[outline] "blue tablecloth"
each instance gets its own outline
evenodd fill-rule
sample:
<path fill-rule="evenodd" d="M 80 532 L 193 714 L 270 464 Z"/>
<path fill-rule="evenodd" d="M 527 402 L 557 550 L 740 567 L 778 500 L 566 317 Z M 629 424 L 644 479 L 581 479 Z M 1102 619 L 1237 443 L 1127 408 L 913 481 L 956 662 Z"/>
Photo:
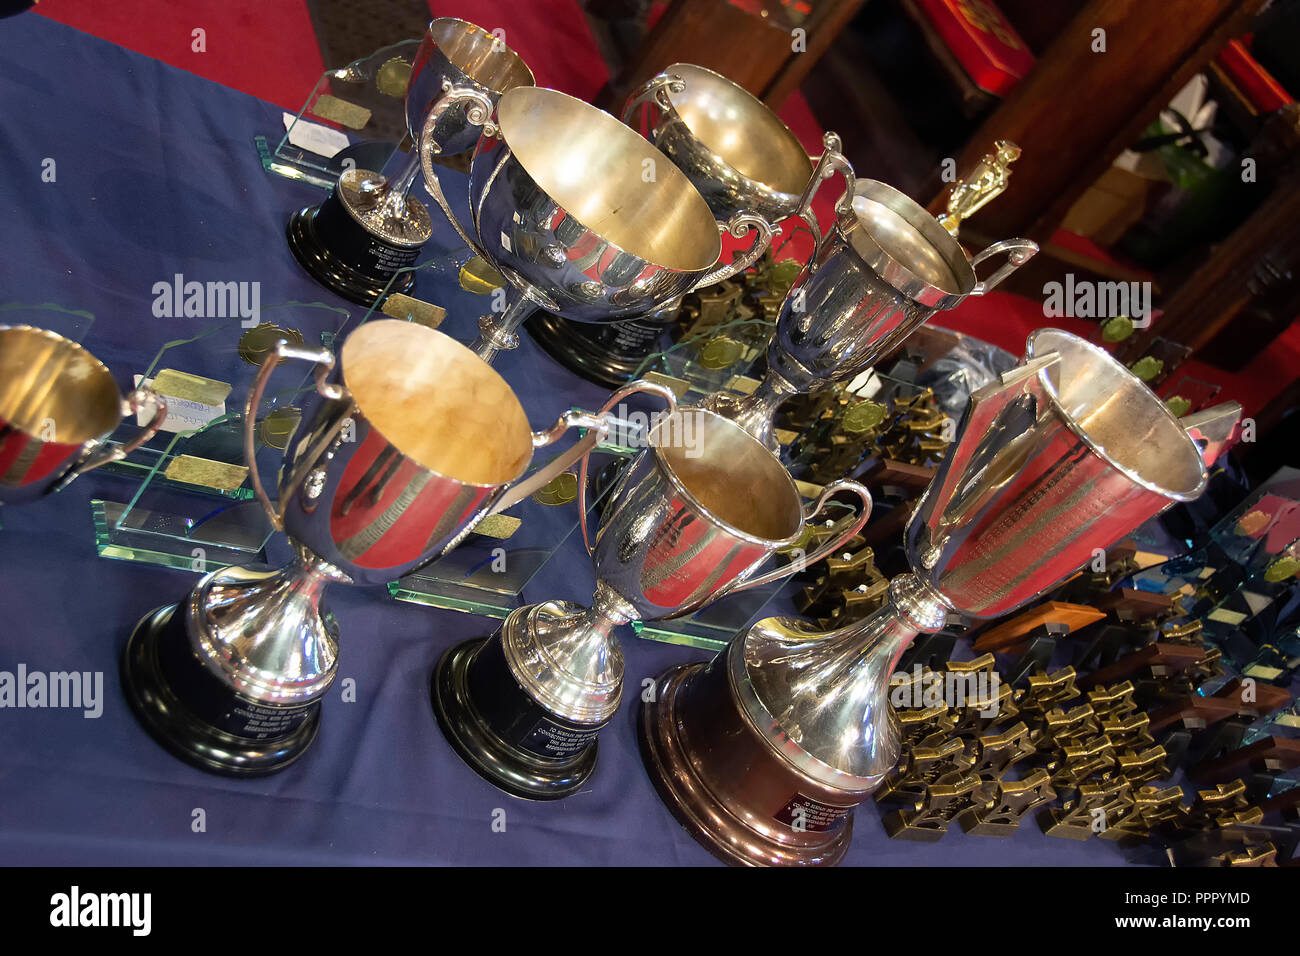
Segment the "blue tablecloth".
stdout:
<path fill-rule="evenodd" d="M 488 619 L 391 602 L 381 591 L 335 586 L 328 597 L 343 630 L 340 677 L 356 680 L 356 702 L 343 702 L 338 684 L 324 700 L 322 732 L 310 753 L 282 773 L 261 780 L 230 780 L 194 770 L 167 755 L 135 722 L 117 686 L 117 660 L 132 625 L 152 607 L 179 599 L 196 581 L 193 574 L 97 558 L 87 501 L 97 493 L 121 489 L 124 479 L 98 473 L 35 505 L 6 510 L 0 535 L 0 670 L 90 671 L 103 673 L 103 714 L 92 720 L 73 710 L 0 709 L 0 863 L 93 864 L 375 863 L 380 864 L 707 864 L 713 862 L 661 805 L 639 762 L 633 720 L 641 681 L 678 662 L 703 659 L 706 652 L 625 637 L 628 701 L 600 740 L 600 762 L 587 790 L 555 804 L 519 801 L 499 793 L 462 764 L 442 738 L 428 705 L 427 680 L 437 657 L 454 642 L 490 631 Z M 152 286 L 181 272 L 188 280 L 261 281 L 263 301 L 337 301 L 300 271 L 282 236 L 292 210 L 321 198 L 322 191 L 263 172 L 252 137 L 283 130 L 279 108 L 31 14 L 0 22 L 0 208 L 3 225 L 0 302 L 53 302 L 96 313 L 88 343 L 127 387 L 134 363 L 190 329 L 185 319 L 154 318 Z M 873 805 L 858 811 L 849 864 L 1109 864 L 1120 859 L 1106 841 L 1074 842 L 1043 837 L 1032 824 L 1010 841 L 951 834 L 936 845 L 888 840 Z M 603 393 L 560 368 L 527 340 L 497 365 L 519 393 L 536 426 L 551 420 L 572 403 L 591 404 Z M 551 591 L 534 596 L 584 600 L 591 594 L 591 569 L 576 540 L 533 585 Z M 445 330 L 467 339 L 485 302 L 448 284 L 418 290 L 450 310 Z M 444 223 L 431 249 L 454 245 Z M 497 808 L 505 809 L 505 832 L 492 827 Z M 47 159 L 54 159 L 54 182 L 41 180 Z"/>

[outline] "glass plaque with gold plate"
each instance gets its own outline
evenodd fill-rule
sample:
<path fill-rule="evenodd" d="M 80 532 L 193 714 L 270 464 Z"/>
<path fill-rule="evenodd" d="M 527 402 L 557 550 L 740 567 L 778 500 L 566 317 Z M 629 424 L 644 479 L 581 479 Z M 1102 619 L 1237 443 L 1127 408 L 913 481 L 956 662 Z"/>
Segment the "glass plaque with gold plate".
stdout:
<path fill-rule="evenodd" d="M 139 384 L 152 386 L 167 399 L 172 412 L 162 430 L 128 459 L 107 467 L 123 480 L 105 487 L 91 503 L 97 550 L 101 557 L 148 563 L 200 572 L 260 560 L 272 529 L 253 500 L 242 442 L 243 406 L 258 368 L 280 339 L 299 346 L 327 347 L 355 321 L 346 309 L 320 303 L 289 303 L 262 306 L 254 319 L 160 319 L 155 337 L 104 344 L 107 360 L 131 370 Z M 309 376 L 303 373 L 266 397 L 257 408 L 257 447 L 269 455 L 281 452 L 298 421 L 298 398 L 310 385 Z M 126 440 L 134 420 L 115 432 L 113 441 Z"/>

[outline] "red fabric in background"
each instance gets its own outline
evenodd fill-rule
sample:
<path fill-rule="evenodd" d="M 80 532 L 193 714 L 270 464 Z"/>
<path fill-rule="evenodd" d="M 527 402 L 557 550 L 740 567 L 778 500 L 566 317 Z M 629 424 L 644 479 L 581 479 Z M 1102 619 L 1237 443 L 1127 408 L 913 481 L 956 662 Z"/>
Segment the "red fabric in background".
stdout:
<path fill-rule="evenodd" d="M 39 14 L 124 47 L 258 97 L 296 113 L 325 69 L 304 0 L 83 0 L 41 0 L 34 9 Z M 204 29 L 206 52 L 193 52 L 193 29 Z"/>

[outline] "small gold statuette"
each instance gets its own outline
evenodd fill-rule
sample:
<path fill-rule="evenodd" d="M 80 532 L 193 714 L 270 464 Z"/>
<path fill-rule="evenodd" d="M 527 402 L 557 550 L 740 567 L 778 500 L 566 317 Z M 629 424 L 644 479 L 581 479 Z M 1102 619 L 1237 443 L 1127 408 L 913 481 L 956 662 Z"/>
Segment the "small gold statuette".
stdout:
<path fill-rule="evenodd" d="M 1021 155 L 1021 148 L 1008 140 L 998 140 L 995 144 L 995 152 L 985 155 L 966 178 L 957 182 L 949 194 L 945 214 L 939 217 L 940 224 L 954 237 L 958 235 L 960 223 L 1006 189 L 1010 174 L 1009 166 Z"/>

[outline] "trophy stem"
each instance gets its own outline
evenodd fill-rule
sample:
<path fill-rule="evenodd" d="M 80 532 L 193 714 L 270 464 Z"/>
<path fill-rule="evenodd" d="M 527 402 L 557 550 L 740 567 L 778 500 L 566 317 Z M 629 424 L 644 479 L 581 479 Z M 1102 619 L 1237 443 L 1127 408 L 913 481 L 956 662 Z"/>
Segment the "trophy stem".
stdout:
<path fill-rule="evenodd" d="M 789 398 L 799 393 L 800 389 L 770 368 L 755 390 L 749 395 L 739 398 L 719 392 L 709 396 L 701 403 L 701 407 L 714 412 L 736 423 L 771 450 L 776 451 L 779 447 L 775 437 L 775 416 L 781 405 Z"/>
<path fill-rule="evenodd" d="M 394 219 L 408 218 L 408 202 L 411 189 L 420 170 L 420 159 L 418 151 L 412 150 L 405 154 L 398 169 L 383 188 L 384 194 L 377 207 L 383 217 Z"/>
<path fill-rule="evenodd" d="M 709 664 L 681 665 L 660 676 L 653 699 L 643 704 L 639 729 L 643 760 L 661 796 L 680 822 L 707 848 L 724 861 L 746 865 L 832 865 L 842 858 L 851 837 L 853 808 L 875 789 L 898 760 L 901 733 L 889 700 L 890 678 L 915 635 L 943 627 L 947 610 L 938 594 L 910 573 L 891 581 L 891 602 L 863 620 L 829 633 L 817 633 L 796 619 L 770 618 L 756 623 Z"/>
<path fill-rule="evenodd" d="M 480 336 L 472 347 L 476 354 L 490 365 L 499 351 L 507 351 L 517 348 L 519 340 L 517 330 L 522 324 L 539 306 L 523 295 L 515 293 L 513 303 L 501 314 L 493 313 L 479 318 Z"/>
<path fill-rule="evenodd" d="M 332 682 L 336 669 L 338 632 L 332 616 L 320 606 L 326 584 L 350 578 L 300 545 L 296 561 L 288 567 L 266 573 L 235 566 L 206 575 L 185 601 L 153 611 L 135 628 L 124 654 L 120 677 L 129 702 L 147 731 L 175 755 L 205 770 L 233 776 L 256 775 L 279 771 L 302 755 L 314 739 L 319 725 L 320 700 Z"/>

